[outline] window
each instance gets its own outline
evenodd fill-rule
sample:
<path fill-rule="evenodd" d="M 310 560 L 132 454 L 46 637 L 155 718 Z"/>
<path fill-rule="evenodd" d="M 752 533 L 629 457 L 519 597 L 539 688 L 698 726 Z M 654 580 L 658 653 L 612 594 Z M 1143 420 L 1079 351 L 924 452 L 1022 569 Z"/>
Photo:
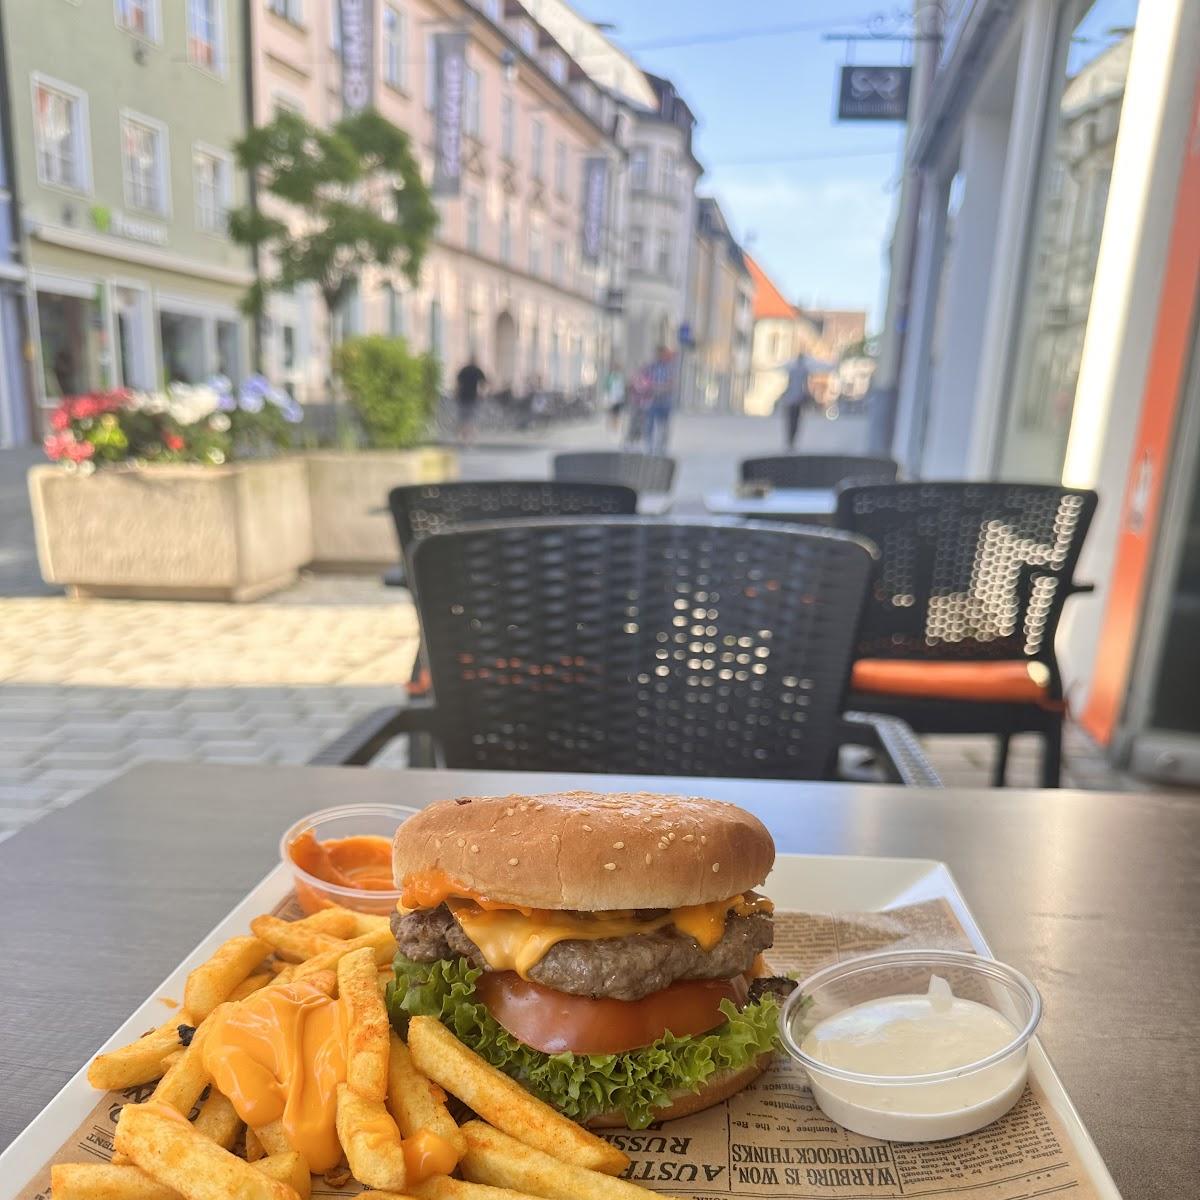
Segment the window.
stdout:
<path fill-rule="evenodd" d="M 232 168 L 228 156 L 206 147 L 196 146 L 193 151 L 193 165 L 197 227 L 206 232 L 222 234 L 225 230 L 231 195 Z"/>
<path fill-rule="evenodd" d="M 647 147 L 639 146 L 632 149 L 630 159 L 630 171 L 631 187 L 635 190 L 644 190 L 647 184 L 649 153 Z"/>
<path fill-rule="evenodd" d="M 84 191 L 90 189 L 90 171 L 86 95 L 69 86 L 35 79 L 34 90 L 35 138 L 37 148 L 38 178 L 42 183 Z"/>
<path fill-rule="evenodd" d="M 533 275 L 540 275 L 542 267 L 542 254 L 543 234 L 540 224 L 531 223 L 529 227 L 529 272 Z"/>
<path fill-rule="evenodd" d="M 436 106 L 437 77 L 436 46 L 435 34 L 427 33 L 425 40 L 425 106 L 428 111 L 433 112 Z"/>
<path fill-rule="evenodd" d="M 385 315 L 387 330 L 390 336 L 395 337 L 405 336 L 404 310 L 401 296 L 389 281 L 382 286 L 385 302 Z"/>
<path fill-rule="evenodd" d="M 293 24 L 300 25 L 303 21 L 303 0 L 267 0 L 267 6 L 269 11 L 287 20 Z"/>
<path fill-rule="evenodd" d="M 628 266 L 632 269 L 642 269 L 644 254 L 644 231 L 639 227 L 630 227 L 628 249 Z"/>
<path fill-rule="evenodd" d="M 467 66 L 464 83 L 463 110 L 463 130 L 465 134 L 477 138 L 481 137 L 481 96 L 482 86 L 480 74 L 476 69 Z"/>
<path fill-rule="evenodd" d="M 556 193 L 560 196 L 567 197 L 567 148 L 564 142 L 557 141 L 555 147 L 554 170 L 554 185 Z"/>
<path fill-rule="evenodd" d="M 483 0 L 482 8 L 486 16 L 494 23 L 499 23 L 502 17 L 502 0 Z"/>
<path fill-rule="evenodd" d="M 469 250 L 478 252 L 480 248 L 480 198 L 476 195 L 468 194 L 465 202 L 466 214 L 466 243 Z"/>
<path fill-rule="evenodd" d="M 665 277 L 671 274 L 672 244 L 672 239 L 669 232 L 659 232 L 657 242 L 656 268 L 659 275 Z"/>
<path fill-rule="evenodd" d="M 330 29 L 329 33 L 331 49 L 340 54 L 341 48 L 341 31 L 340 2 L 334 2 L 329 5 L 330 21 Z"/>
<path fill-rule="evenodd" d="M 220 18 L 217 0 L 187 0 L 187 50 L 189 63 L 211 70 L 218 70 L 221 64 L 220 41 Z"/>
<path fill-rule="evenodd" d="M 512 256 L 512 215 L 511 202 L 506 201 L 501 214 L 499 255 L 502 262 L 506 264 L 511 262 Z"/>
<path fill-rule="evenodd" d="M 560 84 L 565 84 L 567 76 L 566 63 L 562 55 L 554 52 L 547 57 L 546 64 L 548 72 L 554 81 Z"/>
<path fill-rule="evenodd" d="M 388 4 L 384 9 L 383 20 L 383 77 L 386 84 L 397 89 L 406 90 L 408 85 L 407 57 L 408 29 L 407 13 Z"/>
<path fill-rule="evenodd" d="M 165 214 L 168 208 L 166 156 L 166 129 L 160 123 L 145 117 L 123 113 L 121 121 L 122 162 L 125 203 L 130 207 L 157 214 Z"/>
<path fill-rule="evenodd" d="M 507 160 L 512 161 L 515 154 L 515 103 L 512 95 L 506 92 L 501 99 L 500 121 L 501 125 L 501 156 Z"/>
<path fill-rule="evenodd" d="M 116 18 L 118 26 L 122 29 L 137 36 L 157 41 L 159 37 L 159 29 L 157 5 L 159 0 L 116 0 Z"/>
<path fill-rule="evenodd" d="M 552 251 L 552 264 L 551 268 L 552 278 L 556 283 L 562 283 L 565 276 L 565 246 L 561 240 L 555 242 Z"/>
<path fill-rule="evenodd" d="M 659 158 L 659 169 L 658 190 L 662 196 L 673 197 L 675 193 L 675 161 L 674 154 L 668 150 L 661 150 Z"/>
<path fill-rule="evenodd" d="M 544 127 L 541 121 L 535 118 L 531 124 L 531 171 L 533 179 L 540 181 L 543 179 L 544 135 Z"/>
<path fill-rule="evenodd" d="M 527 23 L 523 23 L 519 26 L 518 33 L 518 41 L 522 49 L 526 54 L 531 55 L 535 52 L 536 44 L 536 35 L 532 26 Z"/>

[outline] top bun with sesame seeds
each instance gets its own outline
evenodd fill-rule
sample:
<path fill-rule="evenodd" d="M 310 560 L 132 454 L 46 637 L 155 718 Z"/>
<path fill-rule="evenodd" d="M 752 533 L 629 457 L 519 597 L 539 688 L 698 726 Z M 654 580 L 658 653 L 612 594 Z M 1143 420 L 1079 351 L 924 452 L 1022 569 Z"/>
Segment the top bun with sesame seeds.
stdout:
<path fill-rule="evenodd" d="M 775 847 L 769 832 L 756 817 L 732 804 L 711 799 L 647 793 L 601 793 L 580 791 L 526 796 L 467 797 L 434 803 L 405 821 L 394 834 L 393 869 L 397 886 L 415 885 L 422 880 L 452 881 L 468 893 L 507 905 L 591 912 L 632 909 L 670 909 L 718 901 L 761 885 L 774 863 Z"/>

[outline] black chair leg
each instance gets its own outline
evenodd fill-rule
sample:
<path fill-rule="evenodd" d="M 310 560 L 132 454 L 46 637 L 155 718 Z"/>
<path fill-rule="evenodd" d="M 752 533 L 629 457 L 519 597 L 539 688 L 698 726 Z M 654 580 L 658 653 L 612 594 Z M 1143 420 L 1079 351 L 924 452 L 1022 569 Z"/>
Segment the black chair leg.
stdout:
<path fill-rule="evenodd" d="M 1059 788 L 1061 783 L 1062 747 L 1062 717 L 1058 716 L 1043 734 L 1043 749 L 1041 779 L 1041 786 L 1045 788 Z"/>
<path fill-rule="evenodd" d="M 997 740 L 997 755 L 993 768 L 992 787 L 1005 787 L 1005 781 L 1011 734 L 1005 733 L 999 736 Z"/>

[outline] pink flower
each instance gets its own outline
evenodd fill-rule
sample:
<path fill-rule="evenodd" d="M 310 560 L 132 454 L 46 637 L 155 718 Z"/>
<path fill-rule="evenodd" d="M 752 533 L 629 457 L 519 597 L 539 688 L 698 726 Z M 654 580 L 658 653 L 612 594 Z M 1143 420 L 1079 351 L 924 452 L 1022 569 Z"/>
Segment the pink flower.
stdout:
<path fill-rule="evenodd" d="M 185 443 L 183 438 L 177 434 L 168 433 L 163 436 L 164 443 L 170 451 L 177 452 L 183 449 Z"/>
<path fill-rule="evenodd" d="M 74 441 L 67 446 L 66 451 L 67 457 L 73 462 L 78 463 L 93 458 L 96 448 L 89 442 Z"/>
<path fill-rule="evenodd" d="M 67 429 L 70 425 L 71 417 L 66 407 L 60 406 L 53 411 L 50 417 L 50 425 L 56 430 L 62 431 Z"/>

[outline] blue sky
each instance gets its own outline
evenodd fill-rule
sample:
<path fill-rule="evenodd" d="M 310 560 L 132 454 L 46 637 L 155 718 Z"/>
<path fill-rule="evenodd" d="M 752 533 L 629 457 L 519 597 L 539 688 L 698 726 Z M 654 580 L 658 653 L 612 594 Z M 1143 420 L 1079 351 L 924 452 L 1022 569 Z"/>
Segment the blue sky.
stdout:
<path fill-rule="evenodd" d="M 822 40 L 822 31 L 860 29 L 870 14 L 896 11 L 896 5 L 864 0 L 660 0 L 572 0 L 588 19 L 615 23 L 613 37 L 647 69 L 671 78 L 700 119 L 695 151 L 707 170 L 700 186 L 717 197 L 735 232 L 790 298 L 813 306 L 866 307 L 879 325 L 886 242 L 890 233 L 903 126 L 898 123 L 838 123 L 833 117 L 838 68 L 846 59 L 846 45 Z M 901 62 L 902 45 L 882 42 L 854 47 L 855 62 Z M 655 45 L 735 32 L 775 30 L 767 35 L 683 45 Z"/>

